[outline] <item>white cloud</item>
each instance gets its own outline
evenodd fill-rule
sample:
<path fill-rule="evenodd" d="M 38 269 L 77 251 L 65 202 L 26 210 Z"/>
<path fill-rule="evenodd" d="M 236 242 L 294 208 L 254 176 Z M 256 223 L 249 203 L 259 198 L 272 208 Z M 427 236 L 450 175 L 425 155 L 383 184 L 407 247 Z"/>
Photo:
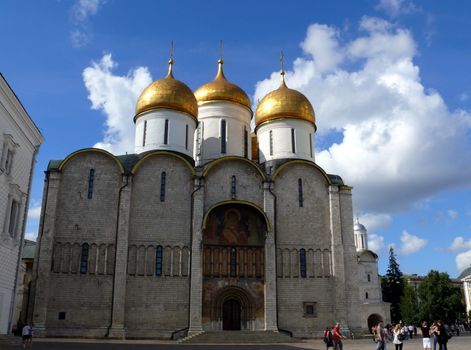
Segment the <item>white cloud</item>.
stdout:
<path fill-rule="evenodd" d="M 456 211 L 452 209 L 451 209 L 447 211 L 448 216 L 453 220 L 454 220 L 458 217 L 459 213 Z"/>
<path fill-rule="evenodd" d="M 416 11 L 417 9 L 415 5 L 411 1 L 405 0 L 380 0 L 376 8 L 385 12 L 392 17 L 396 17 L 402 14 L 408 14 Z"/>
<path fill-rule="evenodd" d="M 36 241 L 37 239 L 37 232 L 26 232 L 25 235 L 25 239 L 33 241 Z"/>
<path fill-rule="evenodd" d="M 381 251 L 381 250 L 385 248 L 384 237 L 380 235 L 374 234 L 368 234 L 368 246 L 369 250 L 373 251 L 377 253 Z"/>
<path fill-rule="evenodd" d="M 305 57 L 294 59 L 293 70 L 287 72 L 286 79 L 288 86 L 304 93 L 313 104 L 316 114 L 318 130 L 317 138 L 327 138 L 332 131 L 343 134 L 341 140 L 325 149 L 317 149 L 316 162 L 328 172 L 341 175 L 346 183 L 354 186 L 354 203 L 357 210 L 372 213 L 389 213 L 393 211 L 404 210 L 446 189 L 471 184 L 471 115 L 469 111 L 450 111 L 438 92 L 428 89 L 422 84 L 419 67 L 414 63 L 416 44 L 410 32 L 381 19 L 364 17 L 360 24 L 363 33 L 347 42 L 341 42 L 337 29 L 320 25 L 310 26 L 302 45 Z M 279 85 L 279 75 L 275 71 L 269 78 L 257 83 L 254 100 L 260 99 Z M 329 61 L 328 55 L 332 55 L 332 65 L 319 67 L 316 49 L 311 48 L 317 40 L 317 47 L 336 48 L 325 52 L 320 62 Z M 339 58 L 339 52 L 345 55 Z"/>
<path fill-rule="evenodd" d="M 28 213 L 27 218 L 30 220 L 39 220 L 41 212 L 41 204 L 37 204 L 33 203 L 33 205 L 28 209 Z"/>
<path fill-rule="evenodd" d="M 468 250 L 468 251 L 458 254 L 455 259 L 457 268 L 458 271 L 461 272 L 468 267 L 470 267 L 471 265 L 471 250 Z"/>
<path fill-rule="evenodd" d="M 86 45 L 92 40 L 93 34 L 88 23 L 91 16 L 96 15 L 99 9 L 107 0 L 78 0 L 72 7 L 72 20 L 75 25 L 69 36 L 73 47 L 78 48 L 82 47 Z"/>
<path fill-rule="evenodd" d="M 423 248 L 427 243 L 427 240 L 421 238 L 417 236 L 411 234 L 406 231 L 403 231 L 401 236 L 400 239 L 402 244 L 401 245 L 400 252 L 405 255 L 408 255 L 416 252 Z"/>
<path fill-rule="evenodd" d="M 112 54 L 104 54 L 99 63 L 93 61 L 91 65 L 83 70 L 83 76 L 84 82 L 89 94 L 88 97 L 92 104 L 92 109 L 101 110 L 106 116 L 106 125 L 105 134 L 103 140 L 97 143 L 94 147 L 102 148 L 116 154 L 128 152 L 132 153 L 134 148 L 134 127 L 133 118 L 135 105 L 138 97 L 145 87 L 152 82 L 150 74 L 146 67 L 139 67 L 134 69 L 124 76 L 114 75 L 113 70 L 118 66 L 112 59 Z"/>
<path fill-rule="evenodd" d="M 389 227 L 392 221 L 392 217 L 388 214 L 384 214 L 366 213 L 360 217 L 360 222 L 365 225 L 366 229 L 370 232 L 375 232 L 379 229 L 385 228 Z"/>
<path fill-rule="evenodd" d="M 464 237 L 460 236 L 456 237 L 455 237 L 451 245 L 448 249 L 451 251 L 455 251 L 471 249 L 471 238 L 467 241 L 465 241 Z"/>

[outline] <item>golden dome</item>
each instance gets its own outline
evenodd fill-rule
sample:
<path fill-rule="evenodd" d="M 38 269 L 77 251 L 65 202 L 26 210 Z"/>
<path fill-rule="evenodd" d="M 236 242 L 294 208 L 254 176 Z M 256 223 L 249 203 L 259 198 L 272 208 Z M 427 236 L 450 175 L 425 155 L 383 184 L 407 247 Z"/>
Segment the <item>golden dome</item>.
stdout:
<path fill-rule="evenodd" d="M 195 91 L 195 96 L 198 102 L 198 105 L 202 105 L 208 102 L 221 100 L 234 102 L 242 105 L 251 110 L 251 105 L 250 100 L 246 93 L 241 88 L 227 80 L 224 75 L 222 66 L 224 61 L 220 58 L 218 61 L 218 73 L 213 81 L 202 86 Z"/>
<path fill-rule="evenodd" d="M 167 76 L 165 78 L 155 81 L 145 88 L 138 99 L 136 107 L 135 121 L 140 114 L 154 109 L 165 108 L 174 110 L 189 114 L 193 119 L 197 120 L 197 102 L 193 93 L 189 87 L 179 80 L 174 79 L 172 72 L 173 59 L 169 59 L 169 68 Z"/>
<path fill-rule="evenodd" d="M 267 94 L 259 103 L 257 107 L 255 116 L 256 120 L 256 127 L 266 122 L 278 119 L 285 118 L 298 119 L 307 121 L 313 124 L 316 129 L 315 114 L 312 106 L 308 99 L 301 93 L 293 89 L 288 88 L 284 79 L 284 70 L 281 73 L 281 83 L 279 88 Z"/>

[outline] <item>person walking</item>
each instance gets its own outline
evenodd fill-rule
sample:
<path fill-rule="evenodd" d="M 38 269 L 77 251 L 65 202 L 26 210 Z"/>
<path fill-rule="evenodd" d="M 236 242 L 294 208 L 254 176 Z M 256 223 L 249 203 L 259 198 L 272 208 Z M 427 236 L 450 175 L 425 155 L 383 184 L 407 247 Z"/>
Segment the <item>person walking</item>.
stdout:
<path fill-rule="evenodd" d="M 403 342 L 405 338 L 404 333 L 400 324 L 398 324 L 394 327 L 393 334 L 393 344 L 395 344 L 395 350 L 402 350 L 403 346 Z"/>
<path fill-rule="evenodd" d="M 448 333 L 444 324 L 442 320 L 439 320 L 437 324 L 438 328 L 438 338 L 439 350 L 447 350 L 447 343 L 449 338 Z"/>
<path fill-rule="evenodd" d="M 23 348 L 30 347 L 32 346 L 32 327 L 29 322 L 28 323 L 27 321 L 22 330 L 22 344 Z"/>
<path fill-rule="evenodd" d="M 333 335 L 331 330 L 330 327 L 327 327 L 324 332 L 324 339 L 323 337 L 324 342 L 326 345 L 326 350 L 330 349 L 329 348 L 334 346 L 333 339 Z"/>
<path fill-rule="evenodd" d="M 423 321 L 421 328 L 422 337 L 423 341 L 423 346 L 424 350 L 431 350 L 430 328 L 428 325 L 427 321 Z"/>
<path fill-rule="evenodd" d="M 346 337 L 342 335 L 340 328 L 340 323 L 337 322 L 332 331 L 333 336 L 333 340 L 334 350 L 343 350 L 343 346 L 342 339 L 344 339 Z"/>
<path fill-rule="evenodd" d="M 384 325 L 382 321 L 380 321 L 377 326 L 375 332 L 375 338 L 376 346 L 376 350 L 386 350 L 386 333 L 384 327 Z"/>

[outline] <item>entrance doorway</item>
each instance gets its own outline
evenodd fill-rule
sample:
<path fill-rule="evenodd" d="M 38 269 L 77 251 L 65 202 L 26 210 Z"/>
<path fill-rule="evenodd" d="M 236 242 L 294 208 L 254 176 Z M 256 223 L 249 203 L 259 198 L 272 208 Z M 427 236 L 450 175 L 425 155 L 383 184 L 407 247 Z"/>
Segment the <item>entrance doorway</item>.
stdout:
<path fill-rule="evenodd" d="M 371 314 L 368 318 L 367 320 L 369 332 L 372 333 L 372 327 L 377 326 L 381 321 L 382 323 L 383 319 L 380 315 L 376 314 Z"/>
<path fill-rule="evenodd" d="M 241 330 L 241 306 L 239 301 L 235 299 L 226 299 L 223 304 L 223 330 Z"/>

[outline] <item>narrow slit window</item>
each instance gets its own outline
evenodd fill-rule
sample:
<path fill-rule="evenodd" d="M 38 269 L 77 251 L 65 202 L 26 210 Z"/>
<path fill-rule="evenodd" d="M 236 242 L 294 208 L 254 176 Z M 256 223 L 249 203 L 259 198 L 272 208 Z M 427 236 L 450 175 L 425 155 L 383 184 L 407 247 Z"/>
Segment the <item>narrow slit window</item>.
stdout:
<path fill-rule="evenodd" d="M 270 150 L 269 148 L 270 154 L 271 157 L 273 154 L 273 132 L 271 129 L 269 132 L 269 144 Z"/>
<path fill-rule="evenodd" d="M 295 135 L 295 130 L 293 127 L 291 130 L 291 139 L 292 153 L 296 153 Z"/>
<path fill-rule="evenodd" d="M 371 275 L 369 274 L 368 273 L 367 278 L 368 282 L 371 282 Z"/>
<path fill-rule="evenodd" d="M 160 201 L 163 202 L 165 201 L 166 179 L 166 172 L 162 172 L 161 174 L 161 178 L 160 195 Z"/>
<path fill-rule="evenodd" d="M 162 246 L 158 245 L 156 249 L 156 265 L 155 274 L 156 276 L 160 276 L 162 275 L 163 263 L 163 251 Z"/>
<path fill-rule="evenodd" d="M 298 180 L 298 195 L 299 207 L 303 207 L 303 187 L 302 180 L 300 177 Z"/>
<path fill-rule="evenodd" d="M 306 262 L 306 252 L 304 248 L 303 248 L 301 249 L 300 250 L 299 256 L 300 260 L 300 274 L 302 278 L 306 278 L 307 277 Z"/>
<path fill-rule="evenodd" d="M 221 138 L 221 153 L 224 154 L 226 153 L 226 120 L 221 120 L 221 125 L 220 123 L 221 128 L 220 132 Z"/>
<path fill-rule="evenodd" d="M 365 299 L 368 299 L 369 297 L 369 295 L 367 291 L 365 294 Z"/>
<path fill-rule="evenodd" d="M 235 277 L 237 273 L 237 252 L 236 248 L 232 247 L 230 253 L 230 275 L 231 277 Z"/>
<path fill-rule="evenodd" d="M 92 199 L 93 195 L 93 191 L 94 181 L 95 170 L 94 169 L 90 169 L 89 171 L 88 186 L 88 192 L 87 197 L 88 199 Z"/>
<path fill-rule="evenodd" d="M 189 131 L 189 127 L 187 123 L 185 131 L 185 149 L 188 150 L 188 141 Z"/>
<path fill-rule="evenodd" d="M 80 267 L 80 273 L 82 274 L 86 274 L 88 270 L 88 265 L 89 249 L 89 245 L 86 243 L 85 242 L 82 246 L 81 254 Z"/>
<path fill-rule="evenodd" d="M 11 237 L 16 237 L 17 231 L 17 227 L 19 208 L 19 204 L 17 201 L 13 200 L 11 203 L 10 215 L 9 224 L 9 233 Z"/>
<path fill-rule="evenodd" d="M 234 174 L 231 179 L 231 195 L 232 199 L 235 199 L 236 197 L 236 177 Z"/>
<path fill-rule="evenodd" d="M 168 134 L 169 124 L 169 120 L 167 119 L 165 120 L 164 133 L 164 144 L 167 145 L 168 143 Z"/>
<path fill-rule="evenodd" d="M 146 143 L 147 126 L 147 121 L 148 120 L 144 121 L 143 139 L 143 141 L 142 146 L 144 147 Z"/>
<path fill-rule="evenodd" d="M 247 158 L 248 158 L 248 132 L 246 128 L 244 128 L 244 157 Z"/>
<path fill-rule="evenodd" d="M 309 134 L 309 141 L 310 155 L 311 159 L 313 157 L 313 153 L 312 140 L 312 134 Z"/>

